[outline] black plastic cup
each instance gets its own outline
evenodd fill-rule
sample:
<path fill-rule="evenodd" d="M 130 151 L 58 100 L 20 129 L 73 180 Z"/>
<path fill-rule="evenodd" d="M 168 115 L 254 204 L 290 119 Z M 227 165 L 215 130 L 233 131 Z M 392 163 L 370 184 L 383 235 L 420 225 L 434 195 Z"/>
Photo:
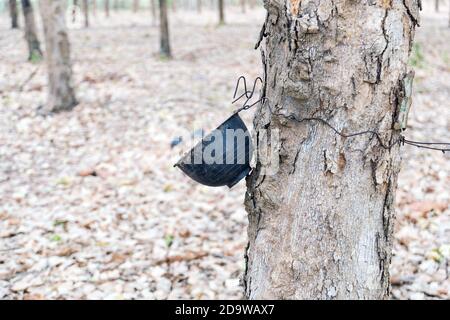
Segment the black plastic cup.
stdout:
<path fill-rule="evenodd" d="M 247 175 L 251 171 L 250 162 L 252 154 L 252 148 L 251 137 L 245 124 L 236 112 L 216 129 L 206 136 L 193 148 L 178 161 L 174 166 L 180 168 L 184 173 L 197 182 L 209 186 L 216 187 L 225 185 L 231 188 Z"/>

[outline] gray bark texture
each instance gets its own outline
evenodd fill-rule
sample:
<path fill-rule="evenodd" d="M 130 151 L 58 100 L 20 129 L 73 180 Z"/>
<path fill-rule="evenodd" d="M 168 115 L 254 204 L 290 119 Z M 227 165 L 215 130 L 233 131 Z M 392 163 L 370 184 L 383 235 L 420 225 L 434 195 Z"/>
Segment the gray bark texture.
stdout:
<path fill-rule="evenodd" d="M 14 29 L 18 28 L 19 26 L 18 22 L 17 1 L 15 0 L 9 0 L 9 8 L 11 20 L 11 28 Z"/>
<path fill-rule="evenodd" d="M 297 119 L 316 117 L 325 119 L 341 132 L 350 133 L 372 129 L 379 133 L 384 145 L 388 145 L 400 137 L 394 126 L 399 106 L 405 98 L 404 80 L 408 75 L 407 61 L 411 50 L 415 27 L 419 21 L 419 5 L 417 0 L 371 0 L 355 1 L 333 0 L 264 0 L 267 16 L 261 35 L 265 39 L 262 44 L 265 85 L 263 92 L 268 99 L 256 112 L 254 122 L 256 137 L 278 133 L 278 143 L 258 142 L 256 167 L 247 179 L 246 208 L 249 214 L 248 243 L 244 278 L 245 294 L 248 299 L 382 299 L 388 297 L 394 211 L 393 204 L 400 165 L 399 144 L 385 150 L 373 135 L 368 134 L 345 139 L 319 121 L 297 122 L 289 118 L 294 115 Z M 273 166 L 274 161 L 279 161 L 279 169 L 275 175 L 268 174 L 268 168 Z"/>
<path fill-rule="evenodd" d="M 25 27 L 25 38 L 27 42 L 28 48 L 29 53 L 28 60 L 39 59 L 42 57 L 42 52 L 40 48 L 40 44 L 37 36 L 37 32 L 33 9 L 31 2 L 28 0 L 22 0 L 21 3 L 24 17 Z"/>
<path fill-rule="evenodd" d="M 70 47 L 65 20 L 65 0 L 40 0 L 41 15 L 43 21 L 46 49 L 46 58 L 48 70 L 48 85 L 49 89 L 47 107 L 48 111 L 55 112 L 71 110 L 77 103 L 72 85 L 72 70 L 70 56 Z"/>

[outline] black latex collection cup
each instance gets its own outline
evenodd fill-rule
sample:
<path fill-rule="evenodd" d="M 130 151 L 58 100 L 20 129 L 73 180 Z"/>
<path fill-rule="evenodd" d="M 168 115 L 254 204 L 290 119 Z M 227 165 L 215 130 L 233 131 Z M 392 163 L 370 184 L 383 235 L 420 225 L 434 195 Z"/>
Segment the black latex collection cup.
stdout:
<path fill-rule="evenodd" d="M 181 158 L 175 165 L 191 178 L 201 184 L 214 187 L 221 186 L 225 186 L 232 187 L 251 172 L 250 162 L 252 154 L 252 148 L 251 137 L 245 124 L 240 117 L 238 113 L 234 114 L 213 131 L 202 139 L 199 143 Z"/>

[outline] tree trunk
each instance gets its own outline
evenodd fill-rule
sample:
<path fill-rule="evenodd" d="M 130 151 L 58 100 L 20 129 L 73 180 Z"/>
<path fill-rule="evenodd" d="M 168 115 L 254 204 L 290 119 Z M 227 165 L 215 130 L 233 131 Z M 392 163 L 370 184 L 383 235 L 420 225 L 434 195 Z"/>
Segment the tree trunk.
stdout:
<path fill-rule="evenodd" d="M 134 13 L 138 12 L 139 8 L 139 0 L 133 0 L 133 12 L 136 12 Z"/>
<path fill-rule="evenodd" d="M 72 23 L 75 23 L 76 19 L 76 13 L 78 5 L 78 0 L 73 0 L 72 15 Z"/>
<path fill-rule="evenodd" d="M 97 2 L 96 0 L 92 0 L 92 12 L 93 16 L 96 16 L 97 6 Z"/>
<path fill-rule="evenodd" d="M 435 0 L 435 12 L 439 12 L 439 0 Z"/>
<path fill-rule="evenodd" d="M 40 44 L 37 35 L 36 25 L 35 22 L 33 8 L 29 0 L 21 0 L 25 24 L 25 37 L 28 45 L 28 49 L 29 53 L 28 60 L 32 61 L 33 60 L 38 60 L 42 58 L 42 52 L 40 48 Z"/>
<path fill-rule="evenodd" d="M 160 18 L 160 52 L 162 57 L 166 58 L 170 58 L 171 56 L 170 42 L 169 35 L 168 15 L 167 12 L 167 4 L 166 0 L 159 0 Z"/>
<path fill-rule="evenodd" d="M 305 6 L 297 0 L 286 2 L 268 0 L 264 2 L 268 13 L 262 34 L 267 36 L 262 54 L 266 82 L 262 92 L 269 100 L 257 110 L 254 122 L 256 132 L 258 157 L 256 167 L 247 181 L 246 208 L 249 214 L 248 243 L 246 254 L 246 270 L 244 276 L 245 294 L 248 299 L 372 299 L 385 298 L 388 294 L 394 212 L 393 203 L 400 166 L 399 143 L 385 150 L 371 133 L 343 139 L 321 121 L 299 119 L 315 117 L 325 119 L 341 132 L 350 133 L 367 130 L 378 131 L 384 147 L 398 140 L 399 132 L 393 129 L 399 104 L 410 100 L 403 83 L 411 77 L 407 69 L 407 62 L 418 17 L 418 6 L 416 0 L 396 1 L 378 1 L 369 6 L 366 2 L 325 0 L 311 0 Z"/>
<path fill-rule="evenodd" d="M 67 33 L 65 21 L 65 1 L 61 0 L 41 0 L 40 4 L 45 36 L 46 50 L 46 56 L 48 71 L 48 87 L 49 87 L 47 107 L 48 111 L 55 112 L 67 110 L 71 110 L 77 103 L 71 83 L 72 79 L 72 71 L 70 57 L 70 46 Z"/>
<path fill-rule="evenodd" d="M 150 4 L 152 16 L 152 21 L 153 25 L 156 25 L 157 18 L 155 0 L 150 0 Z"/>
<path fill-rule="evenodd" d="M 175 0 L 173 0 L 171 1 L 172 7 L 172 11 L 175 12 L 176 12 L 176 5 Z"/>
<path fill-rule="evenodd" d="M 89 5 L 88 0 L 83 0 L 82 5 L 83 12 L 84 16 L 84 25 L 86 28 L 89 27 Z"/>
<path fill-rule="evenodd" d="M 242 13 L 245 13 L 246 11 L 246 5 L 245 0 L 240 0 Z"/>
<path fill-rule="evenodd" d="M 202 0 L 197 0 L 197 12 L 200 13 L 202 12 Z"/>
<path fill-rule="evenodd" d="M 105 0 L 104 3 L 105 16 L 108 17 L 110 16 L 110 4 L 109 0 Z"/>
<path fill-rule="evenodd" d="M 223 24 L 225 23 L 224 12 L 224 0 L 218 0 L 219 17 L 219 24 Z"/>
<path fill-rule="evenodd" d="M 114 10 L 118 10 L 119 8 L 119 1 L 118 0 L 114 0 L 113 5 Z"/>
<path fill-rule="evenodd" d="M 18 22 L 17 2 L 16 0 L 9 0 L 9 7 L 11 19 L 11 28 L 14 29 L 18 28 L 19 27 Z"/>

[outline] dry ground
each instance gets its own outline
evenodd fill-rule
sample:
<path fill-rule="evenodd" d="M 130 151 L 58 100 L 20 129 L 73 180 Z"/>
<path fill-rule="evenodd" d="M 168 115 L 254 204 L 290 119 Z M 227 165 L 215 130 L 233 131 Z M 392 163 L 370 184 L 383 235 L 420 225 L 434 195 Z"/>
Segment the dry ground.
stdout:
<path fill-rule="evenodd" d="M 80 103 L 73 112 L 47 116 L 40 115 L 39 108 L 45 101 L 46 84 L 45 63 L 26 63 L 26 50 L 22 31 L 9 31 L 7 15 L 0 18 L 0 299 L 29 299 L 104 298 L 117 299 L 238 298 L 242 296 L 239 279 L 243 270 L 247 217 L 242 204 L 245 190 L 242 182 L 233 189 L 204 187 L 191 181 L 171 166 L 187 145 L 170 146 L 172 139 L 193 128 L 211 128 L 221 123 L 235 107 L 229 104 L 236 79 L 241 73 L 252 79 L 261 73 L 259 51 L 252 50 L 265 14 L 261 9 L 243 16 L 238 10 L 227 10 L 228 25 L 216 27 L 216 13 L 206 11 L 201 15 L 180 11 L 171 16 L 171 35 L 175 59 L 163 62 L 158 56 L 158 31 L 147 12 L 113 14 L 109 21 L 99 15 L 88 30 L 76 23 L 70 25 L 76 91 Z M 393 298 L 450 298 L 449 266 L 450 250 L 449 187 L 449 155 L 404 147 L 403 169 L 399 183 L 395 252 L 392 265 Z M 446 14 L 437 15 L 425 12 L 414 55 L 417 77 L 408 138 L 420 140 L 450 140 L 450 29 L 446 27 Z M 246 112 L 245 120 L 251 124 L 251 112 Z"/>

